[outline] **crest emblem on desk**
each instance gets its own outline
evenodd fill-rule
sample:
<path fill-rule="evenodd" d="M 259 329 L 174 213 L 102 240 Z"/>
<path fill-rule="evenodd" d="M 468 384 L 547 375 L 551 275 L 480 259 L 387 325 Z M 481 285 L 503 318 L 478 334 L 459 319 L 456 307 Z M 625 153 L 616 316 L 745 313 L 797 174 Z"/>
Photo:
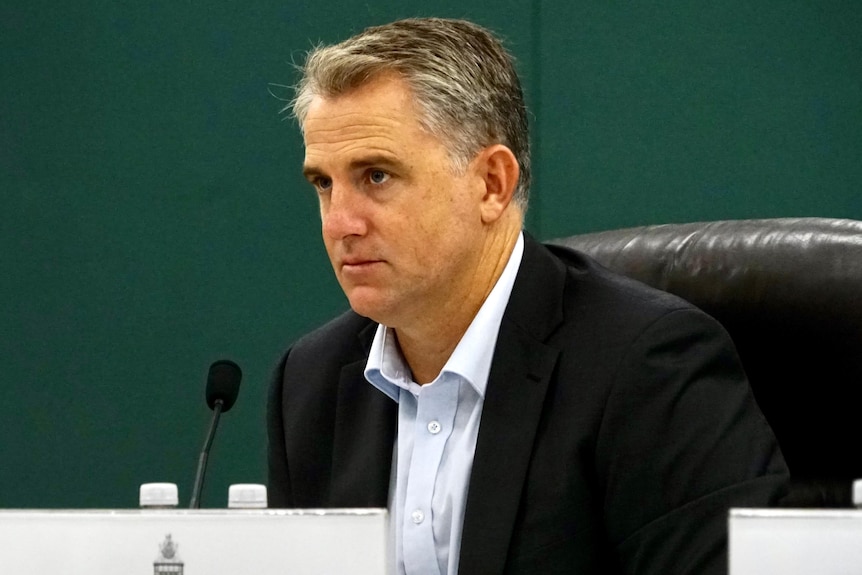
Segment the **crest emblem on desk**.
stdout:
<path fill-rule="evenodd" d="M 159 544 L 159 557 L 153 562 L 154 571 L 154 575 L 163 575 L 167 574 L 176 575 L 183 575 L 184 569 L 184 563 L 179 557 L 177 553 L 179 545 L 173 541 L 171 534 L 167 534 L 164 541 Z"/>

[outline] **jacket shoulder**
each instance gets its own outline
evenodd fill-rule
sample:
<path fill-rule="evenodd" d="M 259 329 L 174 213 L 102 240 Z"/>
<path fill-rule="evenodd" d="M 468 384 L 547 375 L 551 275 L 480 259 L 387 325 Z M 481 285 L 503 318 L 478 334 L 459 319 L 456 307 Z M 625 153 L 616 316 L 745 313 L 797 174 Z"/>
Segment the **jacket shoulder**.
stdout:
<path fill-rule="evenodd" d="M 334 405 L 335 393 L 344 366 L 365 359 L 377 324 L 369 319 L 348 311 L 302 337 L 286 351 L 278 365 L 271 384 L 270 406 L 284 402 L 284 408 L 291 411 L 295 409 L 329 409 Z M 330 407 L 324 408 L 324 403 Z"/>
<path fill-rule="evenodd" d="M 363 347 L 363 342 L 359 336 L 368 330 L 372 336 L 377 324 L 371 320 L 359 315 L 352 311 L 348 311 L 301 337 L 289 350 L 288 363 L 295 364 L 310 361 L 318 365 L 366 351 Z"/>
<path fill-rule="evenodd" d="M 630 324 L 640 319 L 648 322 L 673 311 L 687 310 L 706 315 L 700 309 L 682 298 L 605 268 L 587 255 L 573 249 L 552 245 L 545 245 L 555 258 L 565 266 L 568 278 L 565 297 L 567 304 L 577 307 L 588 304 L 592 311 L 604 315 L 624 314 Z"/>

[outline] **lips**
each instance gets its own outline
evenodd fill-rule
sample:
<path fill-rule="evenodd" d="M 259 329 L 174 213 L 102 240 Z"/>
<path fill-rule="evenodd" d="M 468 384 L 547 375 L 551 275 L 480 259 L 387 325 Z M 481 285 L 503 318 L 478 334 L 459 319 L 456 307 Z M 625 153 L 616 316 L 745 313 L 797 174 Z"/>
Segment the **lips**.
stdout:
<path fill-rule="evenodd" d="M 342 265 L 357 265 L 370 262 L 380 261 L 380 258 L 375 257 L 371 255 L 359 254 L 352 253 L 341 257 L 341 261 Z"/>
<path fill-rule="evenodd" d="M 383 260 L 358 257 L 350 257 L 348 258 L 344 258 L 341 263 L 341 268 L 344 272 L 351 273 L 360 273 L 371 269 L 377 265 L 383 263 Z"/>
<path fill-rule="evenodd" d="M 352 257 L 342 259 L 342 265 L 347 266 L 360 265 L 368 263 L 372 263 L 380 260 L 375 260 L 370 258 Z"/>

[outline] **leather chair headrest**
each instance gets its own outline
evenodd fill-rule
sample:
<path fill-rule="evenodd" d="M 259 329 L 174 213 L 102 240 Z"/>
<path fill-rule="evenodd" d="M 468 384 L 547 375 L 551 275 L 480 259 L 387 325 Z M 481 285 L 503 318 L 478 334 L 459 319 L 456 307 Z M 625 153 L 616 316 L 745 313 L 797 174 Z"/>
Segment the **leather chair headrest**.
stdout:
<path fill-rule="evenodd" d="M 851 479 L 862 476 L 862 426 L 856 423 L 862 419 L 862 221 L 819 218 L 783 218 L 659 225 L 577 235 L 548 242 L 580 250 L 612 270 L 687 299 L 720 321 L 734 340 L 760 406 L 775 431 L 794 478 Z"/>

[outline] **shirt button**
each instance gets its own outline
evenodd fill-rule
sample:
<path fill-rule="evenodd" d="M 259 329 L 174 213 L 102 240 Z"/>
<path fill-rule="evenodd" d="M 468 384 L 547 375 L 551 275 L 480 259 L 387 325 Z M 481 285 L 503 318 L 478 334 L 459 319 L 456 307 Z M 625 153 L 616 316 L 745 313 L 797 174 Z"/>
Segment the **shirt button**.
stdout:
<path fill-rule="evenodd" d="M 424 521 L 425 515 L 421 509 L 417 509 L 412 512 L 411 517 L 414 524 L 420 524 Z"/>
<path fill-rule="evenodd" d="M 442 427 L 440 423 L 439 422 L 435 420 L 428 423 L 427 427 L 428 431 L 432 434 L 437 434 L 441 431 Z"/>

